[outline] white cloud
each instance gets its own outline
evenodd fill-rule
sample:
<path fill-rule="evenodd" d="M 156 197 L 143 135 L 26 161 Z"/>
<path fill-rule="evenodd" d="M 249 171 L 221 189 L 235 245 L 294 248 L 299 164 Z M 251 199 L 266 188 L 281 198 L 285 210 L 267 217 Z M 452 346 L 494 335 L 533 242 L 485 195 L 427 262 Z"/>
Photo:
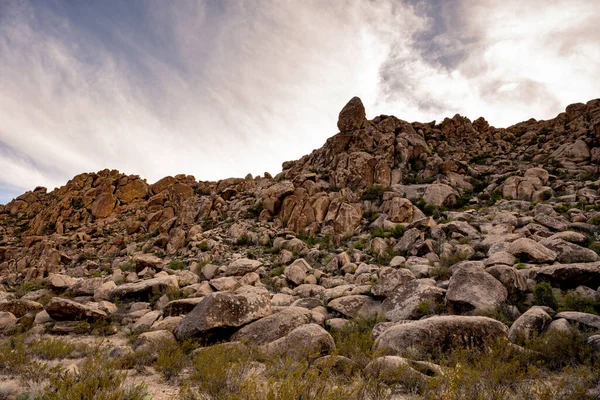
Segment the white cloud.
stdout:
<path fill-rule="evenodd" d="M 490 2 L 473 7 L 473 2 L 456 3 L 461 20 L 454 31 L 440 33 L 435 39 L 444 53 L 459 60 L 452 68 L 431 60 L 417 46 L 414 35 L 436 28 L 435 23 L 412 7 L 393 0 L 298 1 L 249 1 L 234 1 L 205 4 L 201 2 L 146 2 L 144 26 L 109 20 L 110 38 L 98 36 L 79 21 L 71 20 L 54 9 L 17 2 L 3 5 L 6 18 L 0 18 L 0 146 L 11 150 L 0 153 L 0 186 L 30 189 L 38 185 L 58 186 L 77 173 L 108 168 L 141 175 L 152 182 L 168 174 L 187 173 L 204 180 L 280 171 L 281 161 L 298 158 L 319 146 L 336 131 L 336 115 L 348 99 L 358 94 L 366 105 L 368 118 L 385 112 L 411 121 L 438 119 L 459 112 L 473 118 L 483 115 L 495 124 L 506 125 L 532 116 L 550 118 L 568 103 L 594 98 L 599 88 L 593 73 L 600 67 L 599 49 L 593 43 L 599 32 L 593 23 L 600 10 L 593 2 L 557 2 L 551 7 Z"/>

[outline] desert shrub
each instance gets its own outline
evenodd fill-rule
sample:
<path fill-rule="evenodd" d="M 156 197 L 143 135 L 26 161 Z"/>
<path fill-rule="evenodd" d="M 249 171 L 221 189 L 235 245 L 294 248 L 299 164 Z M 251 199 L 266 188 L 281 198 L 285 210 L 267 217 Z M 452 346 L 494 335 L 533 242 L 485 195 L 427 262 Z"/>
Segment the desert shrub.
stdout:
<path fill-rule="evenodd" d="M 460 262 L 464 261 L 468 259 L 468 255 L 458 252 L 456 252 L 449 255 L 445 255 L 440 258 L 440 262 L 443 266 L 450 267 Z"/>
<path fill-rule="evenodd" d="M 31 351 L 38 357 L 42 359 L 49 360 L 67 358 L 75 351 L 76 347 L 73 343 L 61 338 L 51 338 L 49 339 L 41 340 L 34 342 L 31 346 Z"/>
<path fill-rule="evenodd" d="M 589 248 L 594 251 L 598 254 L 600 255 L 600 242 L 594 242 L 589 245 Z"/>
<path fill-rule="evenodd" d="M 207 241 L 206 240 L 202 240 L 197 246 L 197 247 L 201 252 L 205 252 L 211 249 Z"/>
<path fill-rule="evenodd" d="M 261 213 L 263 210 L 263 206 L 262 202 L 257 202 L 257 203 L 250 207 L 248 209 L 246 213 L 246 218 L 249 219 L 253 219 L 258 218 L 258 217 Z"/>
<path fill-rule="evenodd" d="M 268 274 L 271 277 L 275 277 L 279 276 L 283 274 L 285 269 L 283 266 L 278 266 L 280 267 L 276 267 L 270 270 Z"/>
<path fill-rule="evenodd" d="M 541 306 L 546 306 L 550 307 L 555 310 L 558 308 L 558 302 L 554 294 L 553 290 L 551 286 L 548 282 L 543 282 L 536 285 L 533 290 L 534 298 L 534 304 Z"/>
<path fill-rule="evenodd" d="M 88 356 L 78 367 L 78 371 L 73 373 L 62 369 L 55 369 L 48 375 L 48 384 L 45 388 L 44 393 L 38 398 L 42 400 L 144 400 L 148 394 L 144 385 L 124 385 L 127 373 L 118 369 L 118 365 L 113 361 L 109 360 L 101 353 Z"/>
<path fill-rule="evenodd" d="M 482 165 L 486 163 L 486 161 L 492 157 L 490 154 L 480 154 L 474 156 L 470 159 L 469 163 L 474 164 Z"/>
<path fill-rule="evenodd" d="M 4 375 L 18 375 L 22 368 L 30 362 L 31 355 L 26 352 L 26 346 L 24 345 L 22 336 L 14 336 L 0 343 L 0 373 Z"/>
<path fill-rule="evenodd" d="M 248 234 L 243 234 L 237 239 L 236 244 L 239 246 L 247 246 L 251 244 L 252 242 Z"/>
<path fill-rule="evenodd" d="M 371 337 L 371 333 L 374 326 L 378 323 L 385 320 L 380 316 L 374 316 L 369 318 L 361 317 L 355 319 L 349 322 L 340 330 L 334 330 L 330 332 L 336 344 L 337 354 L 348 357 L 362 367 L 366 366 L 375 356 L 371 350 L 374 342 Z"/>
<path fill-rule="evenodd" d="M 18 285 L 13 288 L 14 293 L 13 293 L 16 298 L 20 298 L 27 294 L 28 293 L 37 290 L 43 289 L 45 287 L 44 286 L 38 283 L 30 281 L 23 281 Z"/>
<path fill-rule="evenodd" d="M 171 381 L 179 375 L 188 362 L 187 358 L 179 344 L 173 341 L 167 341 L 159 346 L 157 358 L 153 365 L 156 371 L 160 373 L 164 380 L 168 382 Z"/>
<path fill-rule="evenodd" d="M 597 309 L 596 311 L 597 304 L 594 300 L 586 296 L 581 293 L 575 292 L 570 292 L 561 297 L 558 306 L 558 312 L 567 311 L 575 311 L 593 314 L 597 314 Z"/>
<path fill-rule="evenodd" d="M 185 269 L 185 265 L 182 261 L 177 259 L 174 259 L 169 262 L 168 267 L 173 270 L 181 270 Z"/>
<path fill-rule="evenodd" d="M 192 359 L 190 376 L 183 382 L 181 393 L 183 400 L 191 400 L 209 398 L 218 400 L 232 398 L 230 395 L 240 393 L 244 382 L 244 374 L 250 368 L 252 359 L 250 352 L 246 351 L 241 347 L 232 347 L 224 349 L 219 345 L 199 349 Z"/>
<path fill-rule="evenodd" d="M 384 192 L 385 192 L 385 188 L 384 188 L 380 186 L 373 186 L 364 190 L 361 196 L 361 200 L 366 201 L 378 202 L 379 203 L 382 201 Z"/>
<path fill-rule="evenodd" d="M 444 281 L 450 279 L 452 272 L 448 267 L 448 266 L 440 264 L 440 265 L 430 269 L 430 277 L 436 279 L 434 280 L 439 280 Z"/>
<path fill-rule="evenodd" d="M 534 351 L 541 355 L 545 366 L 548 368 L 557 370 L 566 367 L 573 367 L 579 365 L 590 365 L 593 361 L 593 350 L 586 342 L 586 335 L 580 331 L 565 332 L 557 330 L 549 330 L 525 344 L 526 348 Z"/>
<path fill-rule="evenodd" d="M 134 263 L 130 261 L 128 261 L 123 263 L 122 262 L 119 266 L 119 269 L 124 272 L 135 272 L 136 268 Z"/>
<path fill-rule="evenodd" d="M 381 238 L 390 238 L 388 237 L 398 238 L 402 237 L 404 233 L 404 228 L 400 225 L 396 225 L 393 229 L 389 230 L 385 230 L 382 228 L 375 228 L 371 231 L 370 236 L 371 234 L 371 239 L 378 237 Z"/>

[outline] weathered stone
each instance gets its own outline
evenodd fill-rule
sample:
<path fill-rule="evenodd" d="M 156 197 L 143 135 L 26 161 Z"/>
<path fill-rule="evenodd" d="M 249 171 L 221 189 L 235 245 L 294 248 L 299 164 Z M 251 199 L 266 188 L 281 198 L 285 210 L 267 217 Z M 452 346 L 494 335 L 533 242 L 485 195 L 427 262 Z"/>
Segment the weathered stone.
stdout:
<path fill-rule="evenodd" d="M 375 359 L 365 366 L 364 373 L 368 376 L 378 381 L 390 384 L 405 384 L 411 387 L 417 386 L 426 386 L 433 376 L 439 376 L 443 375 L 442 368 L 435 364 L 422 361 L 417 361 L 397 356 L 383 356 Z"/>
<path fill-rule="evenodd" d="M 47 287 L 53 290 L 60 291 L 64 291 L 68 289 L 75 284 L 77 280 L 67 275 L 59 274 L 49 274 L 49 276 L 45 279 L 45 283 Z"/>
<path fill-rule="evenodd" d="M 395 322 L 402 320 L 413 319 L 417 319 L 425 315 L 426 309 L 424 309 L 424 305 L 429 308 L 429 312 L 434 312 L 437 305 L 444 301 L 445 290 L 435 286 L 435 282 L 431 279 L 420 279 L 407 282 L 389 295 L 382 303 L 382 309 L 387 320 Z"/>
<path fill-rule="evenodd" d="M 94 201 L 91 206 L 91 212 L 94 217 L 100 219 L 108 217 L 111 214 L 115 207 L 117 199 L 110 193 L 101 193 Z"/>
<path fill-rule="evenodd" d="M 123 299 L 134 299 L 147 300 L 157 293 L 166 291 L 168 288 L 178 289 L 178 283 L 175 276 L 162 276 L 133 283 L 129 283 L 118 286 L 110 291 L 109 296 L 112 299 L 118 298 Z"/>
<path fill-rule="evenodd" d="M 488 310 L 494 308 L 507 299 L 508 293 L 506 288 L 494 277 L 475 265 L 465 263 L 457 264 L 450 279 L 446 298 L 446 302 L 453 312 L 458 313 L 464 313 L 479 310 Z"/>
<path fill-rule="evenodd" d="M 194 297 L 196 298 L 180 299 L 171 301 L 163 308 L 162 312 L 164 316 L 175 316 L 187 314 L 193 310 L 199 303 L 203 301 L 203 297 Z"/>
<path fill-rule="evenodd" d="M 597 288 L 600 284 L 600 262 L 593 263 L 559 264 L 538 268 L 533 268 L 528 271 L 530 278 L 540 282 L 546 281 L 552 284 L 552 286 L 558 286 L 564 289 L 569 288 L 574 288 L 581 285 Z"/>
<path fill-rule="evenodd" d="M 28 313 L 37 312 L 43 309 L 43 305 L 37 302 L 31 300 L 19 299 L 15 299 L 13 300 L 5 300 L 0 302 L 0 312 L 8 312 L 14 314 L 18 318 L 20 318 Z"/>
<path fill-rule="evenodd" d="M 221 267 L 220 269 L 225 276 L 239 276 L 247 274 L 247 273 L 256 271 L 263 263 L 259 261 L 246 258 L 241 258 L 234 261 L 227 266 Z"/>
<path fill-rule="evenodd" d="M 550 323 L 552 319 L 543 309 L 536 307 L 532 307 L 520 316 L 512 325 L 509 331 L 509 338 L 512 342 L 517 343 L 534 338 L 538 334 L 542 332 Z"/>
<path fill-rule="evenodd" d="M 486 269 L 485 271 L 502 283 L 507 290 L 509 298 L 516 301 L 520 296 L 520 295 L 528 289 L 526 277 L 515 268 L 505 265 L 499 264 Z"/>
<path fill-rule="evenodd" d="M 353 97 L 344 107 L 339 113 L 337 125 L 340 132 L 345 132 L 360 129 L 362 125 L 366 115 L 364 107 L 361 100 L 357 97 Z"/>
<path fill-rule="evenodd" d="M 353 318 L 363 317 L 364 318 L 370 318 L 382 313 L 381 308 L 381 303 L 368 296 L 362 295 L 350 295 L 336 298 L 330 301 L 327 306 L 332 309 L 348 317 Z"/>
<path fill-rule="evenodd" d="M 596 330 L 600 330 L 600 316 L 592 314 L 580 312 L 570 311 L 564 311 L 556 314 L 555 319 L 559 319 L 562 318 L 570 322 L 582 325 L 588 328 L 592 328 Z"/>
<path fill-rule="evenodd" d="M 508 252 L 521 259 L 525 259 L 532 262 L 541 263 L 547 263 L 556 260 L 557 256 L 555 252 L 532 240 L 527 238 L 520 238 L 511 243 L 508 248 Z"/>
<path fill-rule="evenodd" d="M 375 346 L 377 350 L 387 351 L 392 354 L 402 354 L 407 348 L 414 348 L 428 353 L 451 350 L 458 347 L 470 347 L 485 348 L 498 339 L 507 338 L 508 328 L 500 322 L 486 317 L 464 316 L 437 316 L 413 322 L 394 325 L 383 332 L 376 341 Z"/>
<path fill-rule="evenodd" d="M 12 332 L 15 328 L 18 320 L 16 316 L 10 312 L 0 311 L 0 335 L 8 334 Z"/>
<path fill-rule="evenodd" d="M 298 327 L 309 323 L 311 318 L 311 314 L 309 310 L 305 308 L 295 307 L 288 307 L 276 313 L 253 322 L 243 327 L 230 338 L 234 341 L 248 342 L 256 344 L 263 344 L 272 342 L 285 336 L 293 330 Z"/>
<path fill-rule="evenodd" d="M 209 335 L 213 331 L 239 327 L 270 314 L 271 310 L 270 296 L 266 290 L 248 286 L 244 286 L 231 293 L 212 293 L 204 297 L 202 301 L 188 314 L 184 318 L 175 330 L 175 334 L 178 339 L 182 340 L 199 335 Z"/>
<path fill-rule="evenodd" d="M 379 271 L 379 283 L 372 287 L 371 291 L 373 295 L 383 297 L 388 297 L 398 288 L 410 281 L 414 280 L 415 278 L 414 274 L 408 269 L 401 268 L 399 269 L 394 269 L 387 267 L 382 267 Z"/>
<path fill-rule="evenodd" d="M 320 326 L 315 324 L 306 324 L 298 327 L 291 331 L 288 335 L 263 346 L 263 350 L 269 357 L 278 357 L 285 356 L 291 359 L 299 360 L 315 354 L 326 354 L 335 349 L 335 343 L 331 335 Z"/>
<path fill-rule="evenodd" d="M 115 194 L 117 198 L 122 202 L 126 203 L 130 203 L 137 199 L 145 199 L 148 195 L 148 185 L 143 181 L 139 179 L 136 179 L 129 182 L 125 185 L 118 188 Z"/>
<path fill-rule="evenodd" d="M 90 320 L 102 319 L 107 317 L 107 313 L 96 307 L 92 307 L 91 304 L 96 304 L 98 303 L 82 304 L 78 303 L 72 300 L 57 297 L 53 297 L 46 306 L 46 311 L 52 319 L 59 321 Z"/>

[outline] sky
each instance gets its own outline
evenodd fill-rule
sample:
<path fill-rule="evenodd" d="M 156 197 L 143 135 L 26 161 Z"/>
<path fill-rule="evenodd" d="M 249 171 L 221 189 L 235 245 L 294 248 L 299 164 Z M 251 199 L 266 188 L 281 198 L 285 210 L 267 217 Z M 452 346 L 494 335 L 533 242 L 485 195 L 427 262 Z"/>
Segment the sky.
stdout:
<path fill-rule="evenodd" d="M 596 0 L 301 0 L 124 0 L 0 0 L 0 205 L 37 186 L 60 187 L 76 174 L 109 168 L 144 177 L 150 184 L 165 176 L 186 173 L 204 181 L 280 172 L 283 161 L 296 159 L 322 146 L 326 139 L 336 133 L 337 114 L 349 99 L 358 95 L 364 102 L 368 119 L 384 113 L 409 121 L 440 121 L 457 113 L 475 119 L 483 115 L 494 127 L 505 127 L 530 118 L 551 119 L 568 105 L 600 97 L 600 2 Z"/>

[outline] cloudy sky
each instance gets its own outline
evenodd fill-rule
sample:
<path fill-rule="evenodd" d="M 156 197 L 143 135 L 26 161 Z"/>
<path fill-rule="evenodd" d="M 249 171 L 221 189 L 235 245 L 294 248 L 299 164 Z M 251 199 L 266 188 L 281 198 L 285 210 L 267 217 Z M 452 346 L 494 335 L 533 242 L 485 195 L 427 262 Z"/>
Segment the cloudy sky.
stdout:
<path fill-rule="evenodd" d="M 569 104 L 600 97 L 600 3 L 596 0 L 463 0 L 180 0 L 170 1 L 158 0 L 0 0 L 0 204 L 39 185 L 55 188 L 77 174 L 109 168 L 143 176 L 151 183 L 168 174 L 187 173 L 201 180 L 279 172 L 283 161 L 296 159 L 322 145 L 336 130 L 337 113 L 353 95 L 361 96 L 369 118 L 388 113 L 410 121 L 430 121 L 459 113 L 473 119 L 483 115 L 495 126 L 504 127 L 528 118 L 547 119 L 555 116 Z"/>

